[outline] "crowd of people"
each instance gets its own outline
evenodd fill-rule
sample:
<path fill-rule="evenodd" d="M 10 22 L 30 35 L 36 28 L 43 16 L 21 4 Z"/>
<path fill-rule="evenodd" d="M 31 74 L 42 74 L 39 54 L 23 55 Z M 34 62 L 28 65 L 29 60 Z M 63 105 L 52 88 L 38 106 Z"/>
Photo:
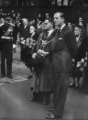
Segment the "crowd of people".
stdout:
<path fill-rule="evenodd" d="M 21 53 L 20 51 L 21 56 L 20 60 L 30 69 L 33 75 L 35 75 L 35 80 L 33 88 L 33 96 L 32 100 L 39 101 L 40 101 L 44 104 L 52 104 L 54 105 L 54 109 L 52 109 L 46 117 L 46 119 L 58 120 L 62 118 L 64 111 L 64 106 L 69 85 L 71 86 L 80 87 L 80 78 L 86 79 L 87 73 L 87 65 L 88 59 L 87 61 L 88 53 L 88 41 L 86 27 L 83 23 L 84 23 L 83 18 L 79 17 L 79 21 L 77 24 L 73 24 L 70 22 L 66 22 L 63 12 L 55 12 L 52 17 L 48 14 L 50 13 L 45 13 L 44 19 L 41 18 L 41 14 L 39 13 L 37 17 L 31 20 L 27 18 L 22 18 L 19 12 L 15 14 L 13 10 L 10 14 L 1 14 L 0 23 L 0 43 L 1 65 L 1 77 L 6 77 L 6 76 L 12 79 L 13 78 L 12 73 L 12 63 L 13 49 L 16 48 L 16 45 L 20 44 Z M 70 75 L 73 79 L 69 84 L 69 79 Z M 28 78 L 30 79 L 30 75 Z"/>

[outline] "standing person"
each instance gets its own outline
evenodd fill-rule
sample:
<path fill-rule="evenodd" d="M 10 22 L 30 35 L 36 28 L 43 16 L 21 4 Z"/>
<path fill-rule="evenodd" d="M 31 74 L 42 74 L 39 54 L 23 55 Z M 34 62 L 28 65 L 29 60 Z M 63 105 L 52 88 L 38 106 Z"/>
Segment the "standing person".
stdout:
<path fill-rule="evenodd" d="M 36 28 L 32 25 L 30 25 L 29 30 L 29 36 L 26 42 L 25 51 L 25 59 L 26 57 L 25 61 L 25 65 L 31 70 L 32 74 L 32 75 L 28 76 L 29 80 L 31 76 L 32 78 L 33 72 L 33 66 L 34 68 L 33 63 L 32 55 L 35 50 L 36 46 L 36 44 L 38 36 L 36 32 Z"/>
<path fill-rule="evenodd" d="M 65 21 L 64 14 L 61 12 L 56 12 L 54 15 L 54 23 L 56 27 L 57 31 L 56 29 L 56 33 L 55 35 L 51 41 L 51 42 L 48 46 L 47 50 L 49 54 L 48 53 L 47 58 L 50 54 L 50 63 L 52 66 L 52 72 L 49 71 L 45 74 L 49 74 L 49 72 L 52 79 L 49 83 L 50 85 L 51 83 L 51 88 L 54 95 L 54 99 L 55 111 L 50 113 L 46 118 L 48 119 L 57 120 L 61 120 L 63 116 L 64 111 L 64 107 L 66 99 L 69 78 L 69 74 L 71 70 L 72 66 L 72 56 L 75 55 L 76 47 L 76 43 L 75 38 L 73 32 L 69 30 L 68 26 L 66 26 Z"/>
<path fill-rule="evenodd" d="M 49 56 L 45 57 L 45 59 L 42 65 L 41 74 L 40 72 L 39 77 L 40 81 L 39 88 L 41 95 L 43 104 L 50 104 L 51 102 L 50 97 L 52 92 L 50 83 L 51 83 L 52 78 L 50 77 L 52 77 L 51 74 L 52 70 L 51 59 L 50 61 L 51 57 L 50 56 L 52 55 L 47 55 Z M 46 39 L 42 39 L 42 46 L 43 46 L 42 50 L 46 51 L 47 44 L 51 41 L 55 34 L 55 31 L 54 30 L 52 21 L 51 21 L 48 19 L 47 18 L 44 22 L 45 26 L 45 32 L 43 32 L 43 35 L 47 36 L 44 38 Z"/>
<path fill-rule="evenodd" d="M 32 68 L 33 67 L 31 63 L 32 57 L 32 53 L 34 52 L 36 43 L 37 41 L 38 36 L 36 32 L 36 28 L 32 25 L 30 25 L 29 28 L 29 36 L 26 42 L 26 46 L 25 51 L 26 49 L 25 53 L 25 57 L 26 57 L 25 63 L 27 66 L 27 68 L 28 66 L 31 70 Z"/>
<path fill-rule="evenodd" d="M 22 39 L 20 39 L 21 53 L 21 59 L 24 63 L 26 59 L 25 56 L 25 49 L 26 41 L 29 36 L 29 23 L 27 18 L 23 18 L 22 21 L 22 26 L 20 28 L 20 38 Z"/>
<path fill-rule="evenodd" d="M 3 30 L 1 38 L 2 43 L 1 56 L 1 77 L 3 77 L 7 76 L 7 77 L 12 79 L 12 57 L 13 53 L 12 55 L 13 51 L 13 37 L 14 25 L 12 24 L 12 20 L 10 17 L 9 21 L 5 21 L 7 22 L 3 25 L 2 32 Z"/>
<path fill-rule="evenodd" d="M 77 51 L 74 63 L 74 71 L 73 72 L 74 76 L 73 74 L 74 79 L 73 86 L 75 85 L 75 87 L 80 87 L 80 78 L 84 72 L 85 71 L 82 71 L 80 70 L 81 66 L 81 64 L 78 68 L 78 63 L 80 63 L 82 59 L 84 59 L 86 55 L 87 49 L 87 43 L 88 45 L 87 41 L 87 37 L 85 33 L 83 33 L 82 28 L 80 25 L 75 25 L 74 28 L 74 32 L 76 40 L 77 46 Z"/>
<path fill-rule="evenodd" d="M 2 48 L 2 43 L 1 36 L 3 32 L 2 30 L 5 22 L 4 18 L 2 18 L 4 17 L 0 18 L 0 53 Z"/>
<path fill-rule="evenodd" d="M 48 76 L 51 76 L 49 75 L 50 73 L 49 71 L 51 70 L 50 57 L 47 57 L 46 61 L 43 56 L 39 54 L 38 54 L 36 59 L 34 59 L 35 61 L 35 65 L 36 63 L 35 68 L 36 74 L 38 79 L 36 79 L 34 89 L 34 93 L 35 93 L 37 92 L 39 96 L 39 100 L 45 104 L 49 103 L 49 98 L 51 90 L 50 89 L 49 83 L 51 79 L 52 78 Z M 47 43 L 48 42 L 53 38 L 54 34 L 53 23 L 48 19 L 46 19 L 43 23 L 42 30 L 39 36 L 38 40 L 37 45 L 36 44 L 37 50 L 35 51 L 39 52 L 39 50 L 42 51 L 44 51 L 45 47 Z M 49 74 L 46 73 L 48 72 Z M 35 52 L 34 54 L 36 54 Z"/>

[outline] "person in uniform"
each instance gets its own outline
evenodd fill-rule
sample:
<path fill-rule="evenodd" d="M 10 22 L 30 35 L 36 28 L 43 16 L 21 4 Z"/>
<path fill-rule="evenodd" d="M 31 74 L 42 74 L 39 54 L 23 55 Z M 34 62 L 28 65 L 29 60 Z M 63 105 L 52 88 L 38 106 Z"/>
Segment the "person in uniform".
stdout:
<path fill-rule="evenodd" d="M 1 36 L 3 33 L 3 31 L 2 31 L 5 21 L 3 17 L 1 17 L 0 20 L 0 52 L 2 48 L 2 43 Z"/>
<path fill-rule="evenodd" d="M 1 39 L 2 43 L 1 56 L 1 77 L 3 77 L 7 76 L 8 78 L 12 78 L 12 62 L 13 48 L 13 35 L 14 25 L 10 22 L 12 21 L 10 17 L 7 21 L 6 19 L 4 26 L 3 24 Z"/>

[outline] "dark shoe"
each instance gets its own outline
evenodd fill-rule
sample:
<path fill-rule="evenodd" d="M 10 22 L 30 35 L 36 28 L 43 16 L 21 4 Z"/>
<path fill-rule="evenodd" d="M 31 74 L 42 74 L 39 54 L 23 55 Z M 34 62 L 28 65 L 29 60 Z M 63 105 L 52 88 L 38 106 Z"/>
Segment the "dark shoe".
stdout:
<path fill-rule="evenodd" d="M 13 76 L 11 75 L 7 75 L 8 78 L 13 79 Z"/>

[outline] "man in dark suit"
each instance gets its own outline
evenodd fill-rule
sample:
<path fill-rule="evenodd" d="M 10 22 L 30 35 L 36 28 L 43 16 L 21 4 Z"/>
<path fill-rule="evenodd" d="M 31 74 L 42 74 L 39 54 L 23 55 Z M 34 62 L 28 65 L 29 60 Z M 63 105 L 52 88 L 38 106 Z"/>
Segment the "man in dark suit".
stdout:
<path fill-rule="evenodd" d="M 21 50 L 21 59 L 24 63 L 25 62 L 25 58 L 26 60 L 25 55 L 25 49 L 26 41 L 29 36 L 29 30 L 28 19 L 27 18 L 23 18 L 22 21 L 22 26 L 20 28 L 20 34 L 21 38 L 20 42 Z"/>
<path fill-rule="evenodd" d="M 74 34 L 69 29 L 66 25 L 65 22 L 64 14 L 62 12 L 58 12 L 54 14 L 54 22 L 56 29 L 56 33 L 52 40 L 51 41 L 46 50 L 49 54 L 48 53 L 46 60 L 50 55 L 50 57 L 49 61 L 52 67 L 51 66 L 51 71 L 46 72 L 48 73 L 46 74 L 50 74 L 50 75 L 52 79 L 49 83 L 51 86 L 52 91 L 54 95 L 54 101 L 55 109 L 54 114 L 50 114 L 46 117 L 50 119 L 50 118 L 54 120 L 58 120 L 62 118 L 64 112 L 64 108 L 67 92 L 68 85 L 69 81 L 69 73 L 71 72 L 72 64 L 72 58 L 74 54 L 75 56 L 76 47 L 76 43 Z M 50 73 L 51 72 L 51 74 Z"/>
<path fill-rule="evenodd" d="M 2 48 L 2 43 L 1 36 L 3 33 L 3 31 L 2 30 L 5 22 L 4 18 L 0 18 L 0 53 Z"/>

